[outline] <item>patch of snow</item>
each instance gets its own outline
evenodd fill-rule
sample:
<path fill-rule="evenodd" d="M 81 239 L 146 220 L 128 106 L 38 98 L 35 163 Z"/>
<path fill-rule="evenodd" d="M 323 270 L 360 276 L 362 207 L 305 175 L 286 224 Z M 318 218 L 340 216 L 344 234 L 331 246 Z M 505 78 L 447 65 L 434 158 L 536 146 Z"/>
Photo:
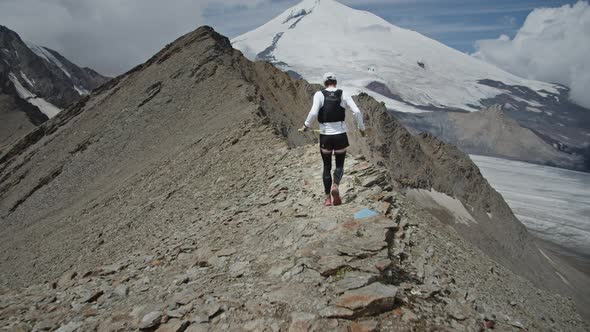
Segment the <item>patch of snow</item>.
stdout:
<path fill-rule="evenodd" d="M 543 256 L 552 264 L 550 265 L 556 266 L 555 262 L 547 255 L 546 254 L 544 251 L 539 248 L 538 249 L 539 251 L 542 255 Z"/>
<path fill-rule="evenodd" d="M 568 280 L 560 273 L 556 271 L 555 270 L 556 275 L 566 284 L 571 287 L 572 286 Z"/>
<path fill-rule="evenodd" d="M 23 99 L 27 100 L 31 98 L 35 98 L 36 96 L 24 87 L 13 73 L 9 73 L 9 79 L 14 85 L 16 89 L 19 96 Z"/>
<path fill-rule="evenodd" d="M 512 96 L 510 97 L 516 101 L 517 101 L 525 103 L 529 106 L 536 107 L 541 107 L 544 105 L 542 105 L 537 102 L 532 100 L 528 100 L 515 96 L 510 95 Z"/>
<path fill-rule="evenodd" d="M 488 218 L 492 219 L 493 215 L 492 213 L 486 212 L 486 213 L 488 217 Z"/>
<path fill-rule="evenodd" d="M 47 118 L 52 118 L 56 116 L 57 114 L 61 112 L 61 109 L 54 105 L 46 101 L 45 99 L 37 97 L 38 98 L 32 98 L 26 101 L 38 107 L 42 113 L 43 113 L 49 117 Z"/>
<path fill-rule="evenodd" d="M 48 62 L 51 62 L 47 56 L 45 55 L 46 51 L 42 48 L 44 47 L 28 42 L 26 42 L 27 47 L 32 51 L 38 56 L 42 58 Z"/>
<path fill-rule="evenodd" d="M 13 83 L 16 89 L 19 96 L 31 104 L 37 106 L 41 112 L 51 118 L 58 114 L 62 110 L 54 105 L 39 97 L 32 93 L 23 86 L 18 79 L 13 73 L 9 73 L 9 80 Z"/>
<path fill-rule="evenodd" d="M 70 73 L 68 72 L 66 68 L 52 53 L 48 51 L 45 47 L 29 43 L 27 43 L 27 45 L 33 52 L 47 61 L 54 64 L 55 65 L 61 70 L 71 79 L 72 77 Z"/>
<path fill-rule="evenodd" d="M 82 87 L 81 87 L 74 85 L 74 89 L 76 90 L 79 95 L 81 95 L 81 96 L 90 94 L 90 92 Z"/>
<path fill-rule="evenodd" d="M 21 77 L 26 81 L 29 86 L 34 87 L 34 81 L 29 79 L 26 74 L 22 71 L 20 71 Z"/>
<path fill-rule="evenodd" d="M 360 88 L 360 86 L 365 86 L 366 84 L 352 82 L 352 85 L 344 85 L 339 88 L 345 91 L 350 95 L 357 95 L 363 92 L 368 94 L 379 102 L 383 102 L 387 109 L 396 111 L 400 112 L 411 113 L 428 113 L 432 111 L 423 110 L 399 101 L 384 96 L 376 92 L 372 91 L 368 89 Z"/>
<path fill-rule="evenodd" d="M 527 105 L 526 110 L 528 111 L 536 113 L 541 113 L 543 112 L 539 109 L 534 107 L 528 107 Z"/>
<path fill-rule="evenodd" d="M 429 191 L 422 189 L 409 189 L 410 196 L 414 196 L 419 203 L 428 205 L 430 200 L 430 207 L 437 208 L 431 204 L 433 203 L 450 212 L 453 216 L 456 223 L 460 223 L 466 225 L 477 222 L 468 211 L 462 203 L 462 202 L 457 199 L 432 189 Z"/>

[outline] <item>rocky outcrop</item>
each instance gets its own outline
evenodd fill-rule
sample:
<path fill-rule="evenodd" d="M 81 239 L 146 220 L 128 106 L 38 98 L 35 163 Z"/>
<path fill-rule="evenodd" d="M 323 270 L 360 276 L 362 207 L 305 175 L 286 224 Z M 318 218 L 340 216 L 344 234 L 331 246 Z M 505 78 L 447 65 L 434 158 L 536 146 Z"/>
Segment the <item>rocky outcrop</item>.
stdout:
<path fill-rule="evenodd" d="M 323 330 L 372 329 L 479 330 L 485 323 L 501 327 L 522 326 L 534 330 L 585 329 L 570 300 L 547 292 L 512 271 L 512 256 L 505 256 L 505 263 L 457 235 L 468 236 L 414 206 L 401 189 L 406 186 L 433 187 L 475 207 L 470 212 L 479 221 L 481 206 L 498 215 L 494 222 L 519 232 L 508 236 L 501 245 L 510 245 L 527 260 L 523 242 L 530 240 L 516 220 L 500 219 L 505 207 L 465 155 L 429 137 L 415 138 L 389 116 L 382 106 L 366 96 L 358 97 L 372 131 L 366 140 L 353 135 L 351 138 L 370 160 L 348 158 L 342 191 L 346 203 L 338 208 L 321 208 L 321 164 L 312 133 L 300 134 L 296 130 L 309 108 L 314 86 L 294 79 L 269 64 L 249 62 L 227 39 L 205 26 L 176 40 L 144 64 L 102 86 L 90 95 L 40 126 L 0 155 L 0 324 L 25 330 Z M 485 241 L 500 241 L 493 232 Z M 396 165 L 393 154 L 404 155 Z M 509 244 L 510 236 L 522 241 Z"/>
<path fill-rule="evenodd" d="M 107 81 L 107 78 L 88 68 L 81 68 L 72 63 L 57 52 L 44 47 L 23 42 L 17 33 L 0 25 L 0 97 L 3 101 L 0 106 L 0 149 L 7 146 L 33 128 L 53 116 L 58 112 Z"/>
<path fill-rule="evenodd" d="M 467 156 L 454 146 L 446 144 L 427 134 L 413 136 L 388 112 L 384 105 L 364 94 L 357 98 L 366 113 L 368 127 L 372 130 L 367 140 L 361 139 L 356 132 L 352 139 L 358 150 L 368 156 L 375 162 L 386 166 L 390 173 L 391 178 L 399 188 L 415 188 L 447 194 L 451 199 L 457 199 L 465 210 L 476 222 L 472 224 L 460 223 L 446 215 L 439 218 L 442 222 L 451 224 L 461 235 L 498 262 L 530 280 L 538 286 L 562 293 L 577 299 L 580 310 L 585 310 L 586 296 L 579 296 L 588 277 L 577 271 L 573 271 L 566 279 L 562 276 L 563 271 L 555 267 L 544 255 L 541 248 L 514 215 L 502 197 L 490 186 L 477 167 Z M 436 215 L 440 215 L 440 205 L 434 209 L 422 199 L 416 202 Z M 559 266 L 569 266 L 564 262 L 560 262 Z"/>

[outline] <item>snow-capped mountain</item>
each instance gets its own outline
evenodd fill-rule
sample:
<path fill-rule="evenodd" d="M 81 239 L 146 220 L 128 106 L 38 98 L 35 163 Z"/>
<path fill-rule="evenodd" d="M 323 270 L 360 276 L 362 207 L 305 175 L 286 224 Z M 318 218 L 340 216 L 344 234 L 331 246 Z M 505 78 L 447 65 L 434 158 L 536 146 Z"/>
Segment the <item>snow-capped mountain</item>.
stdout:
<path fill-rule="evenodd" d="M 109 79 L 88 68 L 81 68 L 69 61 L 57 52 L 45 47 L 24 42 L 17 33 L 1 25 L 0 27 L 0 145 L 7 144 L 20 136 L 35 126 L 54 116 L 71 103 L 77 100 Z"/>
<path fill-rule="evenodd" d="M 458 51 L 413 31 L 400 28 L 371 13 L 350 8 L 333 0 L 305 0 L 257 29 L 232 39 L 232 44 L 250 58 L 267 61 L 294 75 L 298 75 L 310 81 L 319 83 L 324 72 L 331 71 L 337 73 L 342 87 L 349 89 L 352 93 L 365 92 L 383 102 L 393 111 L 409 113 L 418 113 L 448 111 L 461 112 L 473 112 L 498 103 L 504 106 L 505 113 L 536 133 L 550 146 L 569 146 L 581 149 L 590 139 L 590 111 L 572 103 L 567 99 L 568 87 L 521 78 L 474 57 Z"/>

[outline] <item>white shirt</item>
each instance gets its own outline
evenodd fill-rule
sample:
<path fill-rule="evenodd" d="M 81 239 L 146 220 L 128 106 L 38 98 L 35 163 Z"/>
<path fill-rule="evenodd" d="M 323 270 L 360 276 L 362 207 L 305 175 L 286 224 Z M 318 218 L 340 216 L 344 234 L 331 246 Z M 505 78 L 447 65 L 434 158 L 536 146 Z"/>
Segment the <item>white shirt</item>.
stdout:
<path fill-rule="evenodd" d="M 347 105 L 353 113 L 357 125 L 359 130 L 365 130 L 362 114 L 360 110 L 350 95 L 343 91 L 341 105 L 344 109 Z M 317 119 L 320 108 L 324 105 L 324 96 L 321 91 L 315 93 L 313 100 L 313 104 L 305 122 L 305 127 L 310 127 L 313 121 Z M 329 135 L 334 135 L 344 133 L 346 132 L 346 125 L 344 121 L 339 122 L 320 123 L 320 134 Z M 333 92 L 339 90 L 335 87 L 331 87 L 325 90 Z"/>

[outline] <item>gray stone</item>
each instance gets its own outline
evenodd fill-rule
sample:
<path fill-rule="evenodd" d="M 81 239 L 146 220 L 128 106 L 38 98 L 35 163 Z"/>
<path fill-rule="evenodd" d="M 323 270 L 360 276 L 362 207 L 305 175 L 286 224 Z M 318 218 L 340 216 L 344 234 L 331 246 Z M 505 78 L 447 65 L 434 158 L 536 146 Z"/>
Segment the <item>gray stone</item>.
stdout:
<path fill-rule="evenodd" d="M 97 301 L 104 293 L 104 291 L 102 290 L 97 290 L 93 291 L 86 291 L 86 295 L 81 299 L 82 303 L 89 303 Z"/>
<path fill-rule="evenodd" d="M 291 332 L 308 332 L 310 329 L 317 316 L 313 314 L 300 312 L 295 312 L 291 314 L 291 322 L 288 331 Z"/>
<path fill-rule="evenodd" d="M 362 272 L 354 271 L 347 272 L 342 279 L 335 282 L 334 286 L 337 291 L 341 293 L 349 290 L 356 289 L 366 286 L 375 280 L 377 277 L 376 275 Z"/>
<path fill-rule="evenodd" d="M 63 325 L 54 332 L 73 332 L 78 330 L 83 324 L 82 322 L 70 322 L 69 324 Z"/>
<path fill-rule="evenodd" d="M 45 331 L 54 330 L 57 326 L 58 325 L 56 321 L 52 319 L 43 319 L 35 324 L 34 329 L 34 330 L 41 331 Z"/>
<path fill-rule="evenodd" d="M 242 276 L 243 276 L 246 271 L 249 264 L 248 262 L 239 262 L 235 263 L 230 267 L 229 272 L 230 277 L 234 278 L 238 278 Z"/>
<path fill-rule="evenodd" d="M 116 286 L 113 292 L 116 295 L 120 297 L 126 297 L 129 293 L 129 288 L 128 286 L 124 284 L 119 284 L 121 285 Z"/>
<path fill-rule="evenodd" d="M 190 324 L 190 322 L 186 320 L 172 319 L 170 320 L 164 324 L 160 325 L 156 331 L 157 332 L 182 332 L 186 330 L 186 329 Z"/>
<path fill-rule="evenodd" d="M 314 264 L 313 268 L 319 272 L 322 276 L 327 277 L 331 276 L 337 273 L 343 268 L 349 266 L 348 261 L 345 257 L 337 255 L 329 255 L 327 256 L 321 256 L 318 261 Z"/>
<path fill-rule="evenodd" d="M 157 326 L 160 324 L 162 317 L 162 313 L 158 311 L 154 311 L 147 314 L 142 318 L 138 326 L 141 330 L 149 329 Z"/>
<path fill-rule="evenodd" d="M 200 307 L 199 310 L 203 312 L 210 318 L 217 314 L 221 309 L 220 305 L 215 303 L 210 303 L 212 304 L 206 304 Z"/>
<path fill-rule="evenodd" d="M 209 324 L 200 324 L 196 323 L 198 324 L 192 324 L 184 331 L 187 332 L 208 332 L 209 330 Z"/>
<path fill-rule="evenodd" d="M 61 288 L 69 287 L 73 283 L 73 279 L 77 276 L 77 272 L 73 271 L 67 271 L 61 276 L 57 282 L 57 286 Z"/>
<path fill-rule="evenodd" d="M 176 309 L 167 311 L 167 315 L 170 317 L 177 318 L 181 318 L 183 317 L 194 308 L 193 307 L 190 303 L 189 305 L 184 305 Z"/>
<path fill-rule="evenodd" d="M 362 180 L 361 185 L 364 187 L 370 187 L 376 184 L 379 184 L 383 182 L 384 181 L 384 177 L 383 174 L 380 173 L 366 177 Z"/>
<path fill-rule="evenodd" d="M 202 314 L 198 314 L 192 317 L 191 321 L 195 323 L 205 323 L 209 322 L 209 316 L 201 313 Z"/>

